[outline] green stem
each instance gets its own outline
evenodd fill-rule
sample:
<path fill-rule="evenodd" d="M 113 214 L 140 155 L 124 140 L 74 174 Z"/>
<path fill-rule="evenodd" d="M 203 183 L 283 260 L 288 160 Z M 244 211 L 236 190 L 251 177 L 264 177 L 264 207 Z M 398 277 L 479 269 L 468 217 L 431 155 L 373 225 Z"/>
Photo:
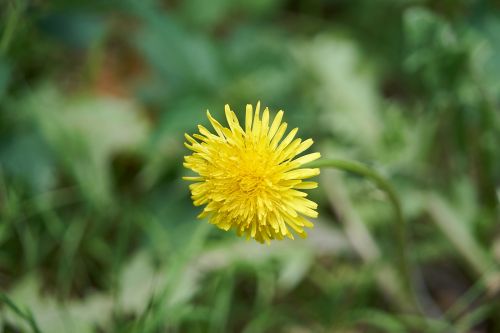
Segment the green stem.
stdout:
<path fill-rule="evenodd" d="M 367 178 L 374 182 L 377 186 L 385 192 L 394 209 L 396 217 L 395 229 L 397 237 L 396 242 L 398 250 L 397 252 L 398 258 L 397 267 L 402 277 L 403 283 L 403 287 L 407 297 L 414 303 L 415 310 L 420 311 L 421 308 L 415 293 L 413 286 L 410 261 L 407 248 L 407 229 L 400 202 L 396 192 L 388 180 L 387 180 L 375 170 L 361 163 L 354 161 L 335 159 L 326 159 L 311 163 L 307 167 L 332 168 L 357 174 Z"/>

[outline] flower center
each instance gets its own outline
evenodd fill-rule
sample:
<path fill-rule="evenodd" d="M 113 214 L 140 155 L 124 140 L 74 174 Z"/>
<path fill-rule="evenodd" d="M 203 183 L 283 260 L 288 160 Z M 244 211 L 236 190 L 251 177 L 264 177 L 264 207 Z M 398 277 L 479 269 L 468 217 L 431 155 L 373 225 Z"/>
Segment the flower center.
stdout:
<path fill-rule="evenodd" d="M 248 193 L 254 192 L 261 188 L 264 183 L 264 180 L 262 176 L 257 174 L 249 173 L 250 174 L 245 174 L 240 177 L 239 182 L 239 186 L 241 191 Z"/>

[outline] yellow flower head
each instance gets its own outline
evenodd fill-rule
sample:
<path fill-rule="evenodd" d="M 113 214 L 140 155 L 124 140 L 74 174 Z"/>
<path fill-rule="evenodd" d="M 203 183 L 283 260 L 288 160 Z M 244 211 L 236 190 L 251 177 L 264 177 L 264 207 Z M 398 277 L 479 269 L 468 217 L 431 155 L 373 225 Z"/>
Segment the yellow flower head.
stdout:
<path fill-rule="evenodd" d="M 301 237 L 307 237 L 303 228 L 314 225 L 303 216 L 317 218 L 317 204 L 306 198 L 307 194 L 299 190 L 317 188 L 317 182 L 303 181 L 320 173 L 319 168 L 299 168 L 304 164 L 320 158 L 320 153 L 313 153 L 295 158 L 313 144 L 312 139 L 294 139 L 298 129 L 294 129 L 282 140 L 288 125 L 282 122 L 283 111 L 279 111 L 271 124 L 269 109 L 265 109 L 260 117 L 260 101 L 253 114 L 252 105 L 247 105 L 245 127 L 241 127 L 234 112 L 226 104 L 225 113 L 230 128 L 224 127 L 207 112 L 208 117 L 216 133 L 212 133 L 202 125 L 197 126 L 201 134 L 185 135 L 187 140 L 186 147 L 193 151 L 192 155 L 186 156 L 184 166 L 194 171 L 199 176 L 183 178 L 195 182 L 189 186 L 195 206 L 206 205 L 198 218 L 209 217 L 209 222 L 224 230 L 235 229 L 239 236 L 244 234 L 262 243 L 275 239 L 294 238 L 288 227 L 292 228 Z"/>

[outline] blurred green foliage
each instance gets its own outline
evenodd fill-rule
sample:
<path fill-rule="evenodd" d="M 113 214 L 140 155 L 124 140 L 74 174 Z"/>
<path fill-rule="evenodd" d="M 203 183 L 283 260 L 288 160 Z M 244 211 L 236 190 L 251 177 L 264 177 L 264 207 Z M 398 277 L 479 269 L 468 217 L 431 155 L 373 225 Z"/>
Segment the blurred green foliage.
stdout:
<path fill-rule="evenodd" d="M 166 0 L 78 1 L 2 0 L 0 10 L 0 332 L 500 332 L 498 291 L 500 252 L 500 9 L 494 1 L 468 0 L 212 0 Z M 197 209 L 192 207 L 186 183 L 182 182 L 183 132 L 193 132 L 198 123 L 206 124 L 205 109 L 220 117 L 226 102 L 238 111 L 259 99 L 273 110 L 284 109 L 289 123 L 299 127 L 301 137 L 313 137 L 323 156 L 352 158 L 374 166 L 392 181 L 403 203 L 411 237 L 407 245 L 412 255 L 417 291 L 425 305 L 424 314 L 403 313 L 397 295 L 391 292 L 391 278 L 401 278 L 394 270 L 394 217 L 386 199 L 373 185 L 361 178 L 324 171 L 313 197 L 320 203 L 321 216 L 307 241 L 285 241 L 267 246 L 246 242 L 196 219 Z"/>

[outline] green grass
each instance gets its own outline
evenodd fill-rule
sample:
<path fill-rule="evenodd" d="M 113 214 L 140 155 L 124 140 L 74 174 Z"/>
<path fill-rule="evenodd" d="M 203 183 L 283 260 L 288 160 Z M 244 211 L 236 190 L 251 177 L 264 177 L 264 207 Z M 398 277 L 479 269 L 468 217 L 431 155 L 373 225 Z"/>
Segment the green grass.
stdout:
<path fill-rule="evenodd" d="M 500 252 L 500 17 L 494 1 L 340 0 L 249 0 L 47 1 L 7 0 L 0 3 L 0 332 L 86 333 L 91 332 L 495 332 L 500 331 L 498 291 Z M 241 113 L 247 103 L 260 101 L 275 111 L 283 108 L 288 125 L 301 128 L 298 135 L 315 139 L 315 149 L 327 158 L 355 160 L 373 169 L 390 182 L 407 226 L 407 249 L 415 291 L 424 312 L 407 311 L 410 302 L 397 287 L 405 278 L 396 264 L 400 250 L 391 202 L 377 186 L 361 176 L 322 170 L 319 189 L 309 192 L 321 212 L 307 240 L 284 241 L 267 246 L 245 241 L 195 218 L 200 209 L 191 205 L 187 181 L 183 182 L 184 133 L 194 133 L 198 124 L 207 125 L 206 108 L 220 120 L 225 102 Z"/>

